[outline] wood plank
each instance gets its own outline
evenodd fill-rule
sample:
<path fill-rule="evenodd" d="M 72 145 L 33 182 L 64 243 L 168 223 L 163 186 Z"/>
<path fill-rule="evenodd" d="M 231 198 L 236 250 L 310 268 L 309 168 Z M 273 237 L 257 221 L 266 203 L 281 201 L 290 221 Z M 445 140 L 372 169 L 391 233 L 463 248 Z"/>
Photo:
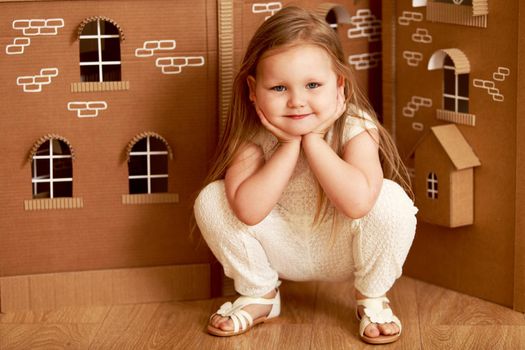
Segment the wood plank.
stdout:
<path fill-rule="evenodd" d="M 481 325 L 474 326 L 462 325 L 444 326 L 422 325 L 422 341 L 424 349 L 448 349 L 452 350 L 477 349 L 499 349 L 503 350 L 510 349 L 523 349 L 525 342 L 525 326 Z"/>
<path fill-rule="evenodd" d="M 92 306 L 88 307 L 70 307 L 44 311 L 39 310 L 35 311 L 24 311 L 5 313 L 0 315 L 0 325 L 3 324 L 99 324 L 103 321 L 110 309 L 110 306 Z"/>
<path fill-rule="evenodd" d="M 97 326 L 88 324 L 71 324 L 67 325 L 61 324 L 2 324 L 0 327 L 1 332 L 0 343 L 0 349 L 62 349 L 66 348 L 77 349 L 87 349 L 91 340 L 95 333 Z"/>

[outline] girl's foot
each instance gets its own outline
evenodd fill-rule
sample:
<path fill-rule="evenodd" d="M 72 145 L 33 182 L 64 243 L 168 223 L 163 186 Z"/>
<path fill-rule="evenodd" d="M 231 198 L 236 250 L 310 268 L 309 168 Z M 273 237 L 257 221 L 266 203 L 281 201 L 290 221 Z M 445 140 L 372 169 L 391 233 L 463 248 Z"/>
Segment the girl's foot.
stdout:
<path fill-rule="evenodd" d="M 400 329 L 398 325 L 393 322 L 388 323 L 379 324 L 375 323 L 371 323 L 366 327 L 364 331 L 364 335 L 369 338 L 377 338 L 382 335 L 387 336 L 392 336 L 400 333 Z M 365 307 L 361 305 L 357 307 L 358 315 L 360 319 L 365 315 L 364 311 Z M 367 297 L 356 291 L 356 300 L 368 299 Z M 382 296 L 385 297 L 385 295 Z"/>
<path fill-rule="evenodd" d="M 214 314 L 210 318 L 208 326 L 208 333 L 219 336 L 231 336 L 241 334 L 247 331 L 254 326 L 270 319 L 278 316 L 280 312 L 280 296 L 278 290 L 276 289 L 259 298 L 245 297 L 241 295 L 234 303 L 228 302 L 222 305 L 220 309 Z"/>

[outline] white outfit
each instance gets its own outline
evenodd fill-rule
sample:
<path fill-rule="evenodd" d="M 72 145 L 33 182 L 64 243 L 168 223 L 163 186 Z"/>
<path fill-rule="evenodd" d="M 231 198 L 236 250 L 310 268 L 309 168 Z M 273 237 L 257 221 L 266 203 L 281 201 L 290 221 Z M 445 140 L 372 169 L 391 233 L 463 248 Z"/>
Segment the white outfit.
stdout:
<path fill-rule="evenodd" d="M 225 192 L 223 180 L 215 181 L 204 188 L 196 199 L 194 210 L 197 223 L 205 240 L 223 267 L 226 275 L 234 280 L 235 289 L 242 295 L 259 297 L 274 289 L 279 278 L 299 281 L 312 280 L 345 280 L 354 275 L 356 289 L 366 296 L 375 297 L 385 294 L 400 275 L 415 233 L 417 209 L 402 188 L 394 182 L 385 179 L 376 203 L 371 211 L 364 218 L 353 220 L 338 213 L 339 230 L 332 235 L 332 214 L 335 209 L 331 208 L 325 219 L 317 226 L 311 227 L 317 204 L 317 188 L 314 177 L 302 152 L 292 177 L 278 203 L 266 218 L 254 226 L 249 226 L 238 220 L 229 205 Z M 344 135 L 344 143 L 367 128 L 375 128 L 374 124 L 355 117 L 348 117 Z M 261 146 L 267 160 L 275 150 L 278 141 L 266 130 L 252 141 Z"/>

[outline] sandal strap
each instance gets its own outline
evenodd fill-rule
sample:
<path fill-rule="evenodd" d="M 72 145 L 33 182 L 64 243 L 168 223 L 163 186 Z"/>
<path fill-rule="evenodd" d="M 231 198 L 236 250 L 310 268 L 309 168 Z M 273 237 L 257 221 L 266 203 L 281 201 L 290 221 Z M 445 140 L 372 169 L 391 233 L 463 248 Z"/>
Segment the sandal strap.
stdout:
<path fill-rule="evenodd" d="M 266 317 L 268 319 L 276 317 L 280 314 L 280 292 L 277 290 L 276 296 L 271 299 L 252 297 L 242 296 L 236 299 L 233 303 L 229 302 L 224 303 L 210 318 L 210 319 L 216 314 L 225 317 L 229 317 L 232 319 L 235 333 L 239 332 L 240 330 L 244 330 L 252 325 L 254 321 L 252 316 L 246 311 L 242 310 L 245 306 L 254 304 L 263 305 L 273 305 L 269 313 Z"/>
<path fill-rule="evenodd" d="M 359 332 L 362 337 L 364 335 L 364 331 L 367 326 L 372 323 L 379 324 L 383 324 L 392 322 L 396 324 L 399 328 L 399 334 L 401 334 L 402 326 L 400 321 L 393 313 L 390 306 L 384 307 L 384 303 L 390 303 L 389 299 L 386 297 L 380 297 L 376 298 L 368 298 L 357 300 L 357 306 L 364 306 L 364 315 L 360 319 L 356 308 L 356 313 L 360 322 Z"/>

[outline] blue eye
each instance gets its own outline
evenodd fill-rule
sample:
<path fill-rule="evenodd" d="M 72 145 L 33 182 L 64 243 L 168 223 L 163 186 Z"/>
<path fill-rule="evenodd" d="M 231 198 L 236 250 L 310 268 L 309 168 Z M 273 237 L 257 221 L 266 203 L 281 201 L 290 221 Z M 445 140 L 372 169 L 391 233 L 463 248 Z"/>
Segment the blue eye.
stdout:
<path fill-rule="evenodd" d="M 309 83 L 305 86 L 309 89 L 314 89 L 320 86 L 320 84 L 315 82 L 310 82 L 312 83 Z"/>
<path fill-rule="evenodd" d="M 275 86 L 270 89 L 273 90 L 277 92 L 281 92 L 286 90 L 286 88 L 284 86 L 280 85 L 276 86 Z"/>

